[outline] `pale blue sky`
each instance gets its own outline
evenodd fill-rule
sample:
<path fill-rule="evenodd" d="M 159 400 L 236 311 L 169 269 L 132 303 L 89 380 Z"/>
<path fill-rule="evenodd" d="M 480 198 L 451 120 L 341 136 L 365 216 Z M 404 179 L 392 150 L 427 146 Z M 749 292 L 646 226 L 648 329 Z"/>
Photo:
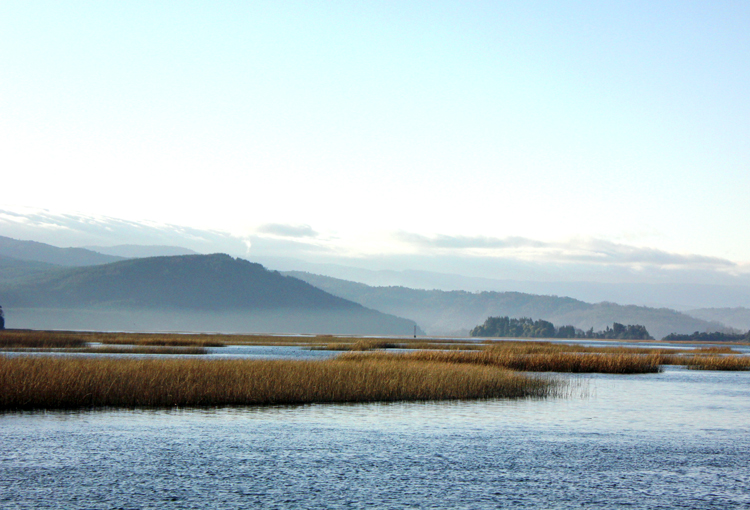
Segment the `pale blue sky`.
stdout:
<path fill-rule="evenodd" d="M 555 246 L 563 258 L 598 241 L 750 262 L 750 237 L 746 232 L 750 201 L 750 2 L 64 2 L 4 1 L 0 3 L 0 162 L 3 194 L 0 205 L 44 207 L 54 210 L 250 233 L 267 224 L 309 225 L 320 243 L 352 254 L 430 250 L 430 242 L 408 243 L 408 239 L 462 238 L 461 251 L 493 246 L 493 255 L 534 257 L 534 243 L 486 243 L 487 239 L 525 238 Z"/>

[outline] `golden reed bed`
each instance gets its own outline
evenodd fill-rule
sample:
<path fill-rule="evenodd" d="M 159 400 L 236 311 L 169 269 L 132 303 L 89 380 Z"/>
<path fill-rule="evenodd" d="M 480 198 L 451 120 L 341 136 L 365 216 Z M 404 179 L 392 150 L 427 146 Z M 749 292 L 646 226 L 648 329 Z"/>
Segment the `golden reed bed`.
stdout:
<path fill-rule="evenodd" d="M 716 370 L 750 370 L 750 356 L 734 356 L 735 351 L 727 347 L 673 350 L 620 347 L 590 347 L 545 342 L 493 341 L 465 344 L 460 341 L 429 341 L 405 339 L 362 339 L 342 337 L 281 337 L 250 335 L 201 335 L 0 331 L 0 349 L 61 349 L 78 352 L 172 354 L 203 354 L 206 347 L 230 344 L 321 346 L 351 351 L 325 361 L 144 359 L 16 357 L 0 357 L 0 410 L 97 408 L 102 407 L 154 407 L 298 404 L 318 402 L 366 402 L 381 401 L 542 397 L 562 393 L 563 383 L 512 371 L 631 374 L 659 372 L 665 364 L 683 365 L 691 369 Z M 425 350 L 394 354 L 382 349 L 417 347 Z M 101 342 L 103 346 L 91 347 L 90 342 Z"/>
<path fill-rule="evenodd" d="M 335 359 L 322 361 L 147 359 L 0 357 L 0 410 L 69 409 L 116 407 L 120 408 L 192 406 L 232 406 L 298 404 L 334 402 L 371 402 L 466 399 L 547 397 L 561 391 L 562 383 L 549 379 L 517 373 L 491 366 L 399 359 Z"/>
<path fill-rule="evenodd" d="M 90 340 L 85 339 L 85 334 L 73 332 L 42 331 L 24 330 L 4 330 L 0 332 L 0 349 L 29 348 L 41 349 L 42 348 L 54 348 L 85 347 Z"/>
<path fill-rule="evenodd" d="M 672 365 L 685 365 L 688 369 L 701 370 L 734 371 L 745 371 L 750 370 L 750 356 L 723 356 L 698 354 L 693 356 L 674 356 L 668 355 L 663 357 L 662 363 Z"/>
<path fill-rule="evenodd" d="M 653 373 L 661 371 L 662 356 L 657 354 L 588 354 L 559 352 L 526 354 L 522 352 L 482 350 L 484 351 L 419 351 L 401 354 L 392 354 L 384 352 L 358 353 L 347 353 L 342 355 L 342 359 L 379 359 L 398 358 L 407 361 L 422 361 L 440 363 L 455 363 L 497 367 L 520 371 L 547 372 L 598 373 L 630 374 L 639 373 Z"/>

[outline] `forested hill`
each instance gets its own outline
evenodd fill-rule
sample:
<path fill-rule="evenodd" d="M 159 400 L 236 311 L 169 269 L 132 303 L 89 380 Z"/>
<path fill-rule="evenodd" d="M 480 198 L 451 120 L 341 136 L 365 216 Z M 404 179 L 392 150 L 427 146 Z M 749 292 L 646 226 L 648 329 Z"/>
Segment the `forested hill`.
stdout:
<path fill-rule="evenodd" d="M 592 329 L 602 330 L 616 322 L 626 324 L 643 324 L 654 337 L 659 338 L 671 333 L 691 333 L 695 331 L 713 331 L 723 328 L 721 324 L 701 320 L 670 309 L 620 305 L 606 302 L 593 304 L 566 297 L 536 295 L 516 292 L 477 292 L 408 289 L 404 287 L 377 287 L 309 273 L 291 271 L 284 273 L 304 280 L 330 293 L 359 303 L 370 308 L 413 319 L 430 334 L 438 335 L 459 334 L 467 335 L 471 329 L 491 316 L 530 317 L 551 321 L 557 324 L 569 324 L 584 330 Z"/>
<path fill-rule="evenodd" d="M 19 283 L 25 280 L 29 280 L 35 276 L 44 273 L 50 273 L 60 269 L 62 266 L 40 262 L 21 260 L 6 256 L 0 255 L 0 285 L 8 283 Z"/>
<path fill-rule="evenodd" d="M 223 254 L 157 257 L 127 260 L 104 265 L 63 269 L 38 274 L 19 283 L 0 285 L 0 303 L 5 308 L 7 326 L 54 329 L 103 329 L 250 332 L 412 335 L 415 325 L 413 321 L 376 311 L 326 292 L 298 279 L 267 270 L 263 266 Z"/>
<path fill-rule="evenodd" d="M 67 269 L 44 275 L 31 282 L 25 282 L 14 286 L 6 285 L 1 290 L 2 304 L 11 307 L 99 307 L 212 310 L 248 309 L 300 308 L 312 310 L 347 309 L 362 308 L 359 304 L 329 294 L 300 280 L 266 270 L 263 266 L 222 254 L 146 258 L 127 260 L 110 264 Z"/>

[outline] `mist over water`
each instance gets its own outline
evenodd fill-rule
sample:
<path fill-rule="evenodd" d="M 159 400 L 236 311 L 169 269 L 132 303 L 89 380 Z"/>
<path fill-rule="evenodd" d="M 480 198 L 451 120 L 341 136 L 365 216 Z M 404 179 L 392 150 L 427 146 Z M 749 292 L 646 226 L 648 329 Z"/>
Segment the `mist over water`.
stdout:
<path fill-rule="evenodd" d="M 169 332 L 190 332 L 296 334 L 398 335 L 404 336 L 413 334 L 414 322 L 400 317 L 387 317 L 383 321 L 383 316 L 371 310 L 359 309 L 352 311 L 316 311 L 279 309 L 275 310 L 227 311 L 177 310 L 171 311 L 145 310 L 69 309 L 10 308 L 7 314 L 9 327 L 21 329 L 92 331 Z"/>
<path fill-rule="evenodd" d="M 0 507 L 21 508 L 400 508 L 565 508 L 587 506 L 602 508 L 746 508 L 750 503 L 750 419 L 750 373 L 702 372 L 669 367 L 664 373 L 633 376 L 574 376 L 571 394 L 567 399 L 338 405 L 227 409 L 5 414 L 0 419 Z"/>

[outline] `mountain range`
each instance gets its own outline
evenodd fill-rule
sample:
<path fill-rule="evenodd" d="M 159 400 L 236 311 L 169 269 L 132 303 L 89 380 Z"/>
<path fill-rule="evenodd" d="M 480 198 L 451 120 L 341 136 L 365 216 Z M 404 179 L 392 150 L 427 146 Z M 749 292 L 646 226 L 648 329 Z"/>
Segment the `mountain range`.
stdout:
<path fill-rule="evenodd" d="M 397 286 L 377 287 L 309 273 L 291 271 L 283 273 L 306 281 L 330 293 L 387 313 L 398 311 L 400 315 L 414 320 L 431 335 L 468 336 L 468 331 L 491 316 L 525 317 L 548 320 L 559 326 L 570 325 L 586 330 L 592 327 L 600 331 L 615 322 L 644 325 L 654 337 L 660 338 L 672 332 L 716 331 L 724 328 L 723 324 L 700 319 L 666 308 L 654 308 L 605 302 L 591 304 L 573 298 L 512 292 L 473 292 L 411 289 Z"/>
<path fill-rule="evenodd" d="M 328 293 L 298 279 L 267 270 L 263 266 L 222 254 L 138 258 L 88 266 L 64 267 L 39 262 L 18 260 L 5 256 L 0 259 L 0 304 L 5 308 L 7 327 L 58 329 L 99 329 L 209 331 L 236 332 L 371 334 L 380 335 L 410 335 L 417 329 L 413 321 L 382 313 Z M 49 259 L 71 253 L 43 248 Z M 20 254 L 35 257 L 33 253 L 16 250 Z M 66 256 L 63 260 L 70 263 L 76 260 Z M 98 260 L 84 253 L 89 260 Z"/>
<path fill-rule="evenodd" d="M 0 256 L 9 257 L 15 259 L 33 262 L 39 262 L 63 266 L 86 266 L 114 262 L 125 259 L 122 257 L 108 255 L 82 248 L 61 248 L 44 243 L 28 240 L 22 241 L 0 235 Z"/>
<path fill-rule="evenodd" d="M 263 264 L 267 268 L 282 271 L 302 271 L 377 286 L 399 286 L 418 289 L 509 292 L 572 297 L 588 303 L 609 302 L 686 311 L 708 308 L 750 308 L 750 266 L 720 258 L 670 253 L 598 239 L 571 240 L 560 253 L 551 245 L 535 256 L 519 258 L 510 252 L 500 256 L 488 256 L 473 252 L 470 246 L 482 246 L 491 241 L 502 247 L 507 240 L 480 237 L 440 236 L 433 238 L 391 232 L 388 239 L 409 248 L 406 253 L 387 252 L 352 256 L 338 244 L 336 237 L 327 238 L 308 226 L 276 224 L 264 225 L 242 234 L 141 220 L 131 220 L 70 212 L 63 213 L 42 209 L 3 206 L 0 210 L 0 234 L 17 239 L 29 239 L 57 246 L 88 247 L 91 251 L 127 258 L 198 253 L 225 253 Z M 564 256 L 568 251 L 588 256 Z"/>
<path fill-rule="evenodd" d="M 591 303 L 569 297 L 518 292 L 413 289 L 402 286 L 374 286 L 301 271 L 275 272 L 255 263 L 225 255 L 179 255 L 192 250 L 168 246 L 111 246 L 107 255 L 85 248 L 61 248 L 42 243 L 0 237 L 0 303 L 6 310 L 9 326 L 57 329 L 97 329 L 219 331 L 296 333 L 388 334 L 410 335 L 417 325 L 430 335 L 466 336 L 469 330 L 490 316 L 530 317 L 585 329 L 603 329 L 615 322 L 644 325 L 657 339 L 671 333 L 723 330 L 728 326 L 743 328 L 750 320 L 750 312 L 745 308 L 696 310 L 693 316 L 670 309 L 618 304 L 610 302 Z M 165 252 L 174 255 L 151 257 L 146 255 Z M 124 258 L 114 253 L 127 254 L 137 258 Z"/>

